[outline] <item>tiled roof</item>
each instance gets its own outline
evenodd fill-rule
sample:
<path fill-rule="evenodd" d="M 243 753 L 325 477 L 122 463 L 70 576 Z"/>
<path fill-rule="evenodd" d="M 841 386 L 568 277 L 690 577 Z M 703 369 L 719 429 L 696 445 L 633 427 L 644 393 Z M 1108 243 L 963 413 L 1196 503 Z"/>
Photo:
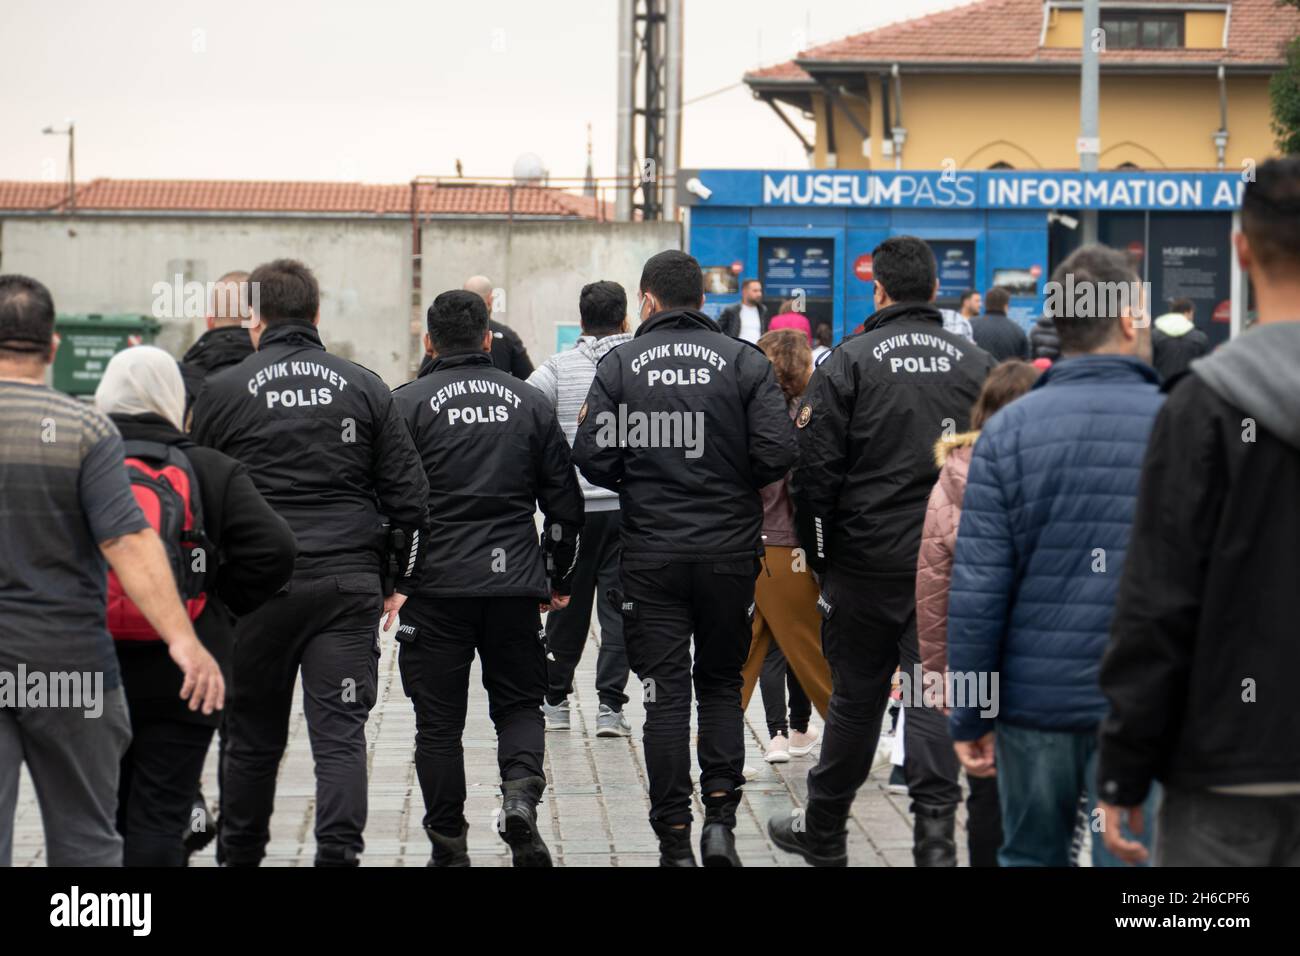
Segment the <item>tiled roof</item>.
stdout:
<path fill-rule="evenodd" d="M 151 180 L 97 179 L 77 186 L 77 210 L 94 211 L 240 212 L 328 213 L 389 216 L 410 215 L 411 184 L 376 185 L 351 183 L 263 181 Z M 452 215 L 537 216 L 594 219 L 610 210 L 600 210 L 597 199 L 568 193 L 553 187 L 463 183 L 428 184 L 418 188 L 421 215 Z M 0 210 L 63 210 L 67 196 L 67 184 L 0 181 Z"/>
<path fill-rule="evenodd" d="M 962 63 L 979 64 L 1052 65 L 1079 61 L 1079 49 L 1040 47 L 1045 0 L 980 0 L 971 4 L 896 23 L 803 51 L 794 60 L 746 73 L 746 82 L 810 81 L 799 61 L 895 63 L 906 64 Z M 1300 10 L 1278 5 L 1276 0 L 1231 0 L 1227 49 L 1108 50 L 1101 53 L 1101 65 L 1170 64 L 1280 65 L 1284 59 L 1283 47 L 1288 38 L 1300 31 Z M 1189 5 L 1179 0 L 1153 0 L 1179 9 Z"/>

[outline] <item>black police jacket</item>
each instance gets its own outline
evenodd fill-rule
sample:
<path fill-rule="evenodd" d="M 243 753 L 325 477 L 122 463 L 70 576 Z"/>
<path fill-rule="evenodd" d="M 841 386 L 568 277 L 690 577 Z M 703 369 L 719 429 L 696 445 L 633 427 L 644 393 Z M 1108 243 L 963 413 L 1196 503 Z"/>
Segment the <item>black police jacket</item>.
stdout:
<path fill-rule="evenodd" d="M 398 591 L 409 593 L 422 561 L 428 486 L 421 460 L 385 383 L 371 371 L 325 351 L 315 327 L 281 322 L 267 328 L 254 355 L 208 379 L 193 411 L 193 439 L 241 461 L 272 508 L 288 522 L 298 540 L 297 572 L 311 574 L 380 571 L 387 547 L 384 520 L 405 534 L 404 553 L 398 557 Z"/>
<path fill-rule="evenodd" d="M 752 559 L 761 553 L 762 507 L 758 489 L 786 475 L 798 453 L 786 404 L 765 354 L 749 343 L 723 335 L 711 319 L 694 310 L 669 310 L 652 316 L 638 328 L 633 339 L 602 357 L 580 417 L 574 448 L 574 461 L 590 483 L 619 492 L 622 512 L 621 537 L 624 558 L 708 562 Z"/>
<path fill-rule="evenodd" d="M 181 359 L 179 365 L 185 389 L 187 410 L 192 407 L 207 377 L 242 361 L 254 352 L 248 329 L 241 326 L 224 326 L 208 330 L 194 343 Z"/>
<path fill-rule="evenodd" d="M 429 552 L 418 594 L 429 596 L 516 596 L 548 598 L 550 591 L 568 594 L 585 504 L 573 469 L 568 445 L 552 408 L 539 391 L 493 365 L 489 352 L 452 352 L 432 360 L 425 375 L 395 390 L 394 399 L 421 455 L 430 487 Z M 540 546 L 533 514 L 539 506 L 545 519 Z"/>
<path fill-rule="evenodd" d="M 798 534 L 812 568 L 820 570 L 829 562 L 853 571 L 869 573 L 915 573 L 925 510 L 938 473 L 933 451 L 937 438 L 968 430 L 970 410 L 995 360 L 967 339 L 944 330 L 940 311 L 927 303 L 911 302 L 889 305 L 867 319 L 862 333 L 842 342 L 815 370 L 795 419 L 801 457 L 790 482 Z"/>

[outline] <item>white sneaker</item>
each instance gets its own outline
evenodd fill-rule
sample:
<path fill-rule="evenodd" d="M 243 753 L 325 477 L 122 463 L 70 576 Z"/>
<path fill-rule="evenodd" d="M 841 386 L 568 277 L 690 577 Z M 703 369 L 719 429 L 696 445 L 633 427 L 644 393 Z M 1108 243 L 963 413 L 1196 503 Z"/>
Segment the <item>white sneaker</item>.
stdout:
<path fill-rule="evenodd" d="M 597 727 L 596 736 L 605 738 L 612 737 L 625 737 L 630 736 L 631 730 L 629 722 L 621 712 L 615 711 L 607 705 L 600 703 L 596 723 Z"/>
<path fill-rule="evenodd" d="M 541 707 L 545 720 L 545 731 L 571 730 L 571 723 L 569 703 L 567 697 L 560 705 L 551 705 L 543 700 Z"/>
<path fill-rule="evenodd" d="M 769 763 L 784 763 L 790 761 L 790 742 L 784 734 L 778 734 L 771 739 L 764 759 Z"/>
<path fill-rule="evenodd" d="M 810 754 L 819 741 L 821 733 L 816 726 L 810 724 L 806 732 L 793 731 L 790 737 L 789 754 L 800 757 Z"/>
<path fill-rule="evenodd" d="M 758 769 L 748 764 L 744 764 L 742 771 L 742 774 L 747 781 L 751 781 L 757 778 L 758 774 Z"/>

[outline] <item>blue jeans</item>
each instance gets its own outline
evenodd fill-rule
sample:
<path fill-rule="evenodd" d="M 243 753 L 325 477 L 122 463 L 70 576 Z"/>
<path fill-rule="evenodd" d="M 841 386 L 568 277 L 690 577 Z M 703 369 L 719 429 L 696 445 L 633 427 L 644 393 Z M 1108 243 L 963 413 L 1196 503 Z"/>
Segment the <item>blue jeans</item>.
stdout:
<path fill-rule="evenodd" d="M 1080 793 L 1086 792 L 1092 843 L 1092 866 L 1099 867 L 1126 866 L 1105 849 L 1098 823 L 1096 785 L 1097 733 L 1036 730 L 1000 722 L 996 725 L 996 761 L 1004 840 L 997 856 L 1001 867 L 1064 867 L 1070 865 L 1070 849 L 1077 822 Z M 1144 808 L 1145 831 L 1135 838 L 1151 849 L 1159 789 L 1153 786 Z"/>

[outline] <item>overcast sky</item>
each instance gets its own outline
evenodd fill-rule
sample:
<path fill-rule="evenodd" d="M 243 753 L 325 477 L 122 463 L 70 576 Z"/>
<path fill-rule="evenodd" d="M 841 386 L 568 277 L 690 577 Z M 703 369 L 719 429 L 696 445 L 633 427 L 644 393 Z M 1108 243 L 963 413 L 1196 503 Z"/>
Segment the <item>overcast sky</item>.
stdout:
<path fill-rule="evenodd" d="M 467 175 L 508 176 L 518 155 L 535 151 L 555 177 L 583 175 L 588 121 L 592 124 L 596 173 L 613 175 L 616 107 L 616 4 L 611 0 L 424 0 L 325 0 L 293 4 L 262 0 L 0 0 L 0 179 L 45 180 L 66 178 L 66 138 L 41 135 L 42 127 L 76 119 L 78 177 L 280 179 L 406 182 L 415 174 L 451 175 L 458 157 Z M 684 94 L 688 101 L 739 82 L 745 70 L 789 59 L 797 49 L 956 4 L 953 0 L 686 0 Z M 685 107 L 683 165 L 801 167 L 805 157 L 791 133 L 742 86 Z"/>

